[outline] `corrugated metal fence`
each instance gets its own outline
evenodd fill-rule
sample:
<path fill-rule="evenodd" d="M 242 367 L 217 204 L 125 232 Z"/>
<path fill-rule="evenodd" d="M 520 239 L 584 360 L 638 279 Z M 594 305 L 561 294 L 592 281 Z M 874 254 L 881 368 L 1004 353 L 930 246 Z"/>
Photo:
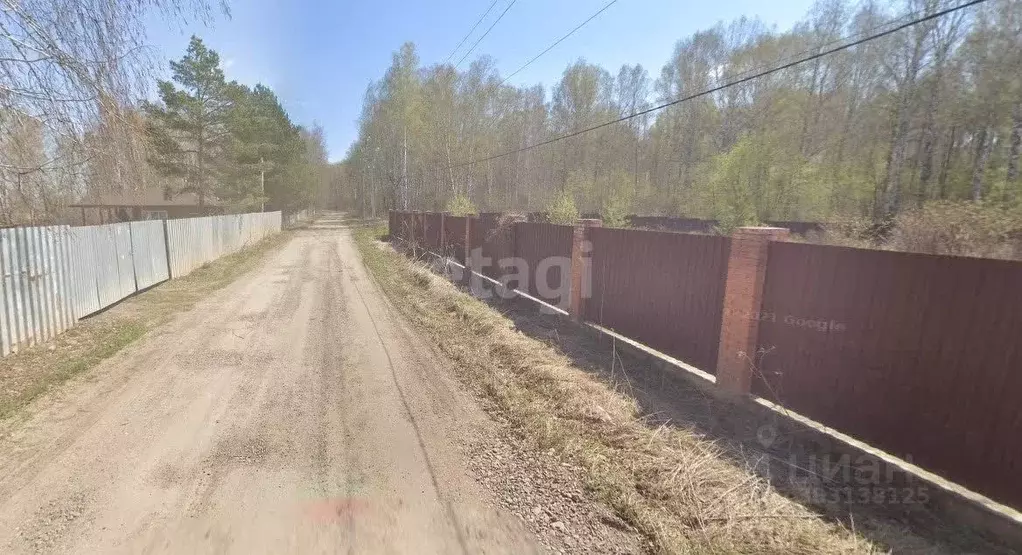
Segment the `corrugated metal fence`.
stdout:
<path fill-rule="evenodd" d="M 905 253 L 794 243 L 770 244 L 758 338 L 761 370 L 753 389 L 758 394 L 994 498 L 1022 508 L 1022 482 L 1017 478 L 1022 465 L 1022 412 L 1018 407 L 1022 392 L 1022 295 L 1022 264 L 1011 261 Z"/>
<path fill-rule="evenodd" d="M 0 355 L 5 356 L 22 348 L 46 341 L 69 328 L 79 319 L 107 307 L 132 294 L 174 277 L 179 277 L 206 263 L 280 231 L 281 213 L 273 212 L 218 216 L 170 221 L 145 221 L 81 227 L 57 226 L 0 229 Z"/>
<path fill-rule="evenodd" d="M 110 225 L 76 227 L 70 229 L 70 260 L 72 288 L 74 295 L 72 299 L 76 317 L 88 315 L 112 304 L 136 292 L 135 265 L 133 259 L 132 227 L 130 223 L 109 224 Z M 163 222 L 153 222 L 161 226 Z M 140 252 L 139 256 L 147 256 Z"/>
<path fill-rule="evenodd" d="M 716 367 L 731 240 L 727 237 L 605 228 L 591 229 L 592 245 L 592 297 L 585 303 L 585 318 L 712 373 Z"/>
<path fill-rule="evenodd" d="M 0 347 L 4 356 L 21 346 L 29 346 L 48 340 L 72 326 L 74 322 L 69 279 L 68 248 L 69 226 L 49 226 L 45 227 L 13 228 L 0 230 L 0 264 L 3 276 L 0 294 Z"/>
<path fill-rule="evenodd" d="M 553 305 L 566 309 L 568 301 L 567 288 L 562 286 L 570 277 L 570 259 L 572 252 L 573 226 L 520 222 L 515 224 L 514 232 L 515 256 L 525 261 L 530 271 L 526 292 Z M 564 263 L 555 263 L 558 259 Z"/>
<path fill-rule="evenodd" d="M 760 306 L 745 314 L 724 313 L 733 238 L 599 227 L 587 230 L 591 248 L 591 296 L 578 307 L 581 317 L 713 373 L 717 368 L 723 322 L 754 322 L 757 343 L 748 354 L 753 393 L 887 451 L 1003 503 L 1022 509 L 1022 482 L 1016 478 L 1022 466 L 1022 413 L 1018 407 L 1022 392 L 1022 262 L 906 253 L 775 241 L 768 246 Z M 481 270 L 493 279 L 502 279 L 495 261 L 514 256 L 525 260 L 534 273 L 542 260 L 571 255 L 572 228 L 533 223 L 503 224 L 499 215 L 486 214 L 468 220 L 470 248 L 480 248 L 491 264 Z M 432 244 L 428 229 L 417 225 L 422 213 L 391 212 L 391 235 L 412 243 Z M 443 240 L 463 252 L 465 218 L 444 217 L 452 224 Z"/>
<path fill-rule="evenodd" d="M 248 245 L 258 241 L 281 230 L 281 212 L 273 212 L 205 217 L 166 221 L 166 231 L 168 255 L 171 277 L 176 278 L 184 276 L 201 266 L 222 256 L 235 252 Z"/>

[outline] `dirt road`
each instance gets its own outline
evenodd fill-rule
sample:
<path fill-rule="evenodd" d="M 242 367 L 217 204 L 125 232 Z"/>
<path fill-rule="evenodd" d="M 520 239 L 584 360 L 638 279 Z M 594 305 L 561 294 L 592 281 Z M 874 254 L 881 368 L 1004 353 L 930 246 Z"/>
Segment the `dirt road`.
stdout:
<path fill-rule="evenodd" d="M 267 260 L 259 271 L 248 275 L 32 408 L 29 418 L 0 431 L 0 552 L 177 552 L 181 553 L 386 552 L 532 552 L 538 544 L 513 516 L 492 509 L 489 494 L 467 477 L 457 441 L 480 431 L 485 416 L 388 305 L 362 265 L 348 230 L 337 218 L 321 220 Z"/>

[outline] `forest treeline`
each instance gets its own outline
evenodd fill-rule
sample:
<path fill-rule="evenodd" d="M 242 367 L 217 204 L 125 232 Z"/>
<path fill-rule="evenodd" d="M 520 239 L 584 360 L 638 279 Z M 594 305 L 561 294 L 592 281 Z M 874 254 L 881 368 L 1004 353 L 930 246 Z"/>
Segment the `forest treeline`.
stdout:
<path fill-rule="evenodd" d="M 229 210 L 300 209 L 325 200 L 330 170 L 320 128 L 304 129 L 290 120 L 273 91 L 262 85 L 248 87 L 227 79 L 218 55 L 194 37 L 182 59 L 171 63 L 172 80 L 162 81 L 166 67 L 147 44 L 146 31 L 154 12 L 171 26 L 192 22 L 211 22 L 218 13 L 230 14 L 226 4 L 212 0 L 159 0 L 112 2 L 104 0 L 41 0 L 29 2 L 7 2 L 0 16 L 0 225 L 78 222 L 78 212 L 67 209 L 72 203 L 103 194 L 161 188 L 167 197 L 193 191 L 204 203 L 215 198 Z"/>
<path fill-rule="evenodd" d="M 731 223 L 783 220 L 830 221 L 843 218 L 884 221 L 925 206 L 940 212 L 956 202 L 977 203 L 1011 219 L 1022 195 L 1019 167 L 1022 112 L 1022 1 L 992 0 L 762 78 L 549 145 L 475 164 L 463 163 L 518 149 L 643 110 L 653 105 L 690 95 L 953 6 L 945 0 L 907 0 L 891 3 L 821 0 L 790 30 L 779 32 L 747 17 L 683 37 L 657 75 L 637 64 L 608 70 L 579 58 L 550 89 L 506 84 L 491 58 L 481 57 L 461 72 L 449 64 L 423 65 L 410 42 L 394 54 L 391 68 L 365 91 L 358 137 L 343 164 L 343 183 L 352 204 L 364 212 L 380 214 L 385 208 L 598 212 L 614 221 L 630 213 L 712 218 Z"/>

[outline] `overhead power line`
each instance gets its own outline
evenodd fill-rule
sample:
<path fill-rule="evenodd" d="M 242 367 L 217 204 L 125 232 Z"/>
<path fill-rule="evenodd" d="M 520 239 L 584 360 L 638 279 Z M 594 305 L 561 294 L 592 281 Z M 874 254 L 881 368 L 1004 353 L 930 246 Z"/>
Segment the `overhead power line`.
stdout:
<path fill-rule="evenodd" d="M 447 57 L 444 62 L 445 65 L 461 47 L 490 12 L 499 0 L 494 0 L 480 18 L 476 22 L 469 31 Z"/>
<path fill-rule="evenodd" d="M 770 63 L 757 66 L 740 72 L 729 77 L 738 78 L 751 73 L 813 53 L 817 52 L 829 46 L 864 37 L 881 29 L 889 28 L 898 25 L 903 22 L 920 16 L 926 13 L 926 9 L 913 10 L 899 16 L 892 20 L 879 24 L 849 35 L 818 44 L 797 53 L 783 57 Z M 950 0 L 940 3 L 945 6 L 956 3 L 956 0 Z"/>
<path fill-rule="evenodd" d="M 560 38 L 544 50 L 528 61 L 505 78 L 500 84 L 502 85 L 529 66 L 538 59 L 550 51 L 562 42 L 571 36 L 580 29 L 600 15 L 619 0 L 612 0 L 592 15 L 587 19 L 574 28 L 568 33 Z"/>
<path fill-rule="evenodd" d="M 492 30 L 500 21 L 508 11 L 516 2 L 518 0 L 512 0 L 500 15 L 483 34 L 462 57 L 457 63 L 455 67 L 459 66 L 475 49 L 479 44 Z"/>
<path fill-rule="evenodd" d="M 678 104 L 705 96 L 778 72 L 893 34 L 905 29 L 987 1 L 988 0 L 971 0 L 971 1 L 924 16 L 857 40 L 804 57 L 748 76 L 733 80 L 718 86 L 680 98 L 609 121 L 529 145 L 521 148 L 482 158 L 452 165 L 451 168 L 465 167 L 519 153 L 574 137 L 625 121 L 661 110 Z"/>

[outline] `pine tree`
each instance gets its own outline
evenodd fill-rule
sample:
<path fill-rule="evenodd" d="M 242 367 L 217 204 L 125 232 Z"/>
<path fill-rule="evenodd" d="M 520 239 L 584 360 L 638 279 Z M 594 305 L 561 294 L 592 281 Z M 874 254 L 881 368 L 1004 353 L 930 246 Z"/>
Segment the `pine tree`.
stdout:
<path fill-rule="evenodd" d="M 182 60 L 170 62 L 173 81 L 158 81 L 160 104 L 146 103 L 145 110 L 150 119 L 148 129 L 153 149 L 152 164 L 165 175 L 183 178 L 184 184 L 179 191 L 196 193 L 200 206 L 216 193 L 223 178 L 231 173 L 230 159 L 226 154 L 230 151 L 232 136 L 228 123 L 230 111 L 241 93 L 236 82 L 227 83 L 218 53 L 205 46 L 201 39 L 193 36 Z"/>
<path fill-rule="evenodd" d="M 275 207 L 286 206 L 286 194 L 297 184 L 287 182 L 289 166 L 301 162 L 304 146 L 299 128 L 292 123 L 273 91 L 260 83 L 250 90 L 246 87 L 240 87 L 228 120 L 228 126 L 231 131 L 230 173 L 224 176 L 224 184 L 221 189 L 223 197 L 242 208 L 257 208 L 267 203 Z"/>

